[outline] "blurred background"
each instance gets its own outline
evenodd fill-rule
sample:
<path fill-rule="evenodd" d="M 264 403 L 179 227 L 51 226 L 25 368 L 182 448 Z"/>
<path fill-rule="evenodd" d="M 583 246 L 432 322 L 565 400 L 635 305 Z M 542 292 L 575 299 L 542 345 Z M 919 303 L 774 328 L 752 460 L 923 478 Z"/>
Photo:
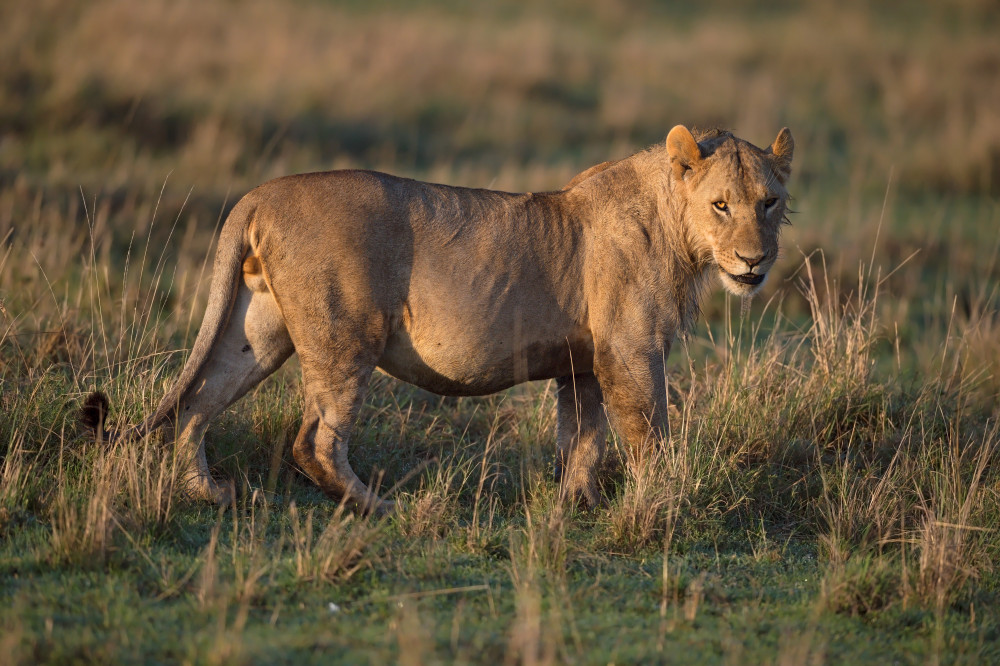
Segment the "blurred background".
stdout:
<path fill-rule="evenodd" d="M 360 167 L 457 185 L 514 190 L 556 189 L 590 164 L 627 155 L 663 138 L 674 124 L 725 127 L 763 147 L 787 124 L 796 137 L 792 227 L 785 232 L 784 258 L 758 306 L 777 294 L 792 317 L 806 308 L 794 285 L 805 256 L 825 261 L 830 282 L 844 295 L 859 287 L 859 268 L 883 281 L 885 320 L 896 328 L 894 344 L 916 345 L 928 329 L 946 327 L 950 312 L 972 317 L 997 310 L 1000 158 L 1000 7 L 989 0 L 906 2 L 779 2 L 611 0 L 528 3 L 512 0 L 344 1 L 52 0 L 18 3 L 0 3 L 0 251 L 0 294 L 15 330 L 25 334 L 68 323 L 91 296 L 73 285 L 95 271 L 111 296 L 137 299 L 158 269 L 167 273 L 155 285 L 167 310 L 180 302 L 186 314 L 208 278 L 202 264 L 220 219 L 244 192 L 268 178 L 304 171 Z M 715 295 L 708 312 L 728 306 L 725 296 Z"/>

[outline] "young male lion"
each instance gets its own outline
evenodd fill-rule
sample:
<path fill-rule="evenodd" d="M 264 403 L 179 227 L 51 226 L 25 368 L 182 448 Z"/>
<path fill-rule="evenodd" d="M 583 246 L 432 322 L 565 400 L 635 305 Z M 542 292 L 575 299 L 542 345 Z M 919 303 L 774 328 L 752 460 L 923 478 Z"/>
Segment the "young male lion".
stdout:
<path fill-rule="evenodd" d="M 779 230 L 785 215 L 794 139 L 786 127 L 764 151 L 724 131 L 692 132 L 676 125 L 663 143 L 621 160 L 592 167 L 559 192 L 517 194 L 431 184 L 369 171 L 338 171 L 277 178 L 251 191 L 234 207 L 221 232 L 207 310 L 190 357 L 178 380 L 146 422 L 124 435 L 140 436 L 163 427 L 191 468 L 185 480 L 191 495 L 224 502 L 230 493 L 210 477 L 202 441 L 210 420 L 298 352 L 303 373 L 304 419 L 292 450 L 297 464 L 329 495 L 378 511 L 390 509 L 355 475 L 348 462 L 348 440 L 373 368 L 442 395 L 484 395 L 530 380 L 557 379 L 557 436 L 564 493 L 593 505 L 600 499 L 595 474 L 606 447 L 605 416 L 631 447 L 667 434 L 665 362 L 674 336 L 696 317 L 702 284 L 716 274 L 729 292 L 747 297 L 759 289 L 777 256 Z M 83 418 L 103 436 L 107 399 L 97 392 L 87 399 Z"/>

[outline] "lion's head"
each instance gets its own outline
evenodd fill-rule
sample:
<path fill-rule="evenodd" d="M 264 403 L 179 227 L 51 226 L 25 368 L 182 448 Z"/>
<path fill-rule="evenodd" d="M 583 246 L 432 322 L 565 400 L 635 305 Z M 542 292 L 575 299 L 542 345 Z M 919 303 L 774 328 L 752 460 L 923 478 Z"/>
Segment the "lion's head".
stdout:
<path fill-rule="evenodd" d="M 782 129 L 771 146 L 763 150 L 724 131 L 714 130 L 698 133 L 697 139 L 685 126 L 677 125 L 667 136 L 667 148 L 678 189 L 683 192 L 691 246 L 701 259 L 718 267 L 721 280 L 726 289 L 735 295 L 750 296 L 759 290 L 778 255 L 778 239 L 780 227 L 785 220 L 788 194 L 784 186 L 789 176 L 794 145 L 791 133 L 787 128 Z"/>

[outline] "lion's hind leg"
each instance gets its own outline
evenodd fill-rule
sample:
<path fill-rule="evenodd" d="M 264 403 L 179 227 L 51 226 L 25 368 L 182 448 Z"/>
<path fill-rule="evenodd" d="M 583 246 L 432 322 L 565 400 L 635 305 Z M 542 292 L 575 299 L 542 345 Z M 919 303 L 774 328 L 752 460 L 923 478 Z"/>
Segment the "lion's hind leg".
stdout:
<path fill-rule="evenodd" d="M 302 359 L 305 399 L 303 422 L 293 448 L 293 455 L 300 468 L 331 498 L 344 501 L 362 513 L 384 514 L 393 508 L 392 502 L 381 500 L 376 493 L 357 477 L 348 460 L 348 448 L 356 417 L 365 397 L 368 383 L 375 362 L 363 363 L 364 353 L 359 353 L 354 362 L 342 364 L 316 363 L 306 354 Z"/>
<path fill-rule="evenodd" d="M 597 481 L 597 471 L 603 458 L 607 431 L 607 422 L 601 406 L 602 392 L 595 376 L 589 373 L 557 378 L 557 444 L 556 477 L 560 484 L 560 496 L 594 507 L 601 502 L 601 496 Z"/>
<path fill-rule="evenodd" d="M 179 461 L 187 470 L 181 480 L 187 493 L 190 497 L 218 502 L 228 501 L 230 497 L 229 487 L 220 485 L 212 479 L 206 459 L 203 439 L 210 421 L 282 365 L 294 349 L 277 304 L 268 290 L 252 290 L 241 282 L 225 331 L 214 347 L 210 358 L 188 389 L 182 394 L 177 407 L 177 419 L 170 436 L 176 433 L 175 452 Z"/>

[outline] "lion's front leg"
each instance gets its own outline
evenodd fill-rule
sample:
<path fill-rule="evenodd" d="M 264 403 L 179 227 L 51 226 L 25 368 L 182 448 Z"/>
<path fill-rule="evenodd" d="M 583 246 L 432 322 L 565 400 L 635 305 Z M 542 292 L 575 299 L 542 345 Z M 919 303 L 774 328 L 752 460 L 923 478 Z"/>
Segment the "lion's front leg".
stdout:
<path fill-rule="evenodd" d="M 601 345 L 595 353 L 594 372 L 600 384 L 611 425 L 627 444 L 632 454 L 641 458 L 654 446 L 658 445 L 670 434 L 667 419 L 667 385 L 665 371 L 665 361 L 670 345 L 629 345 L 623 342 L 615 344 Z"/>
<path fill-rule="evenodd" d="M 606 418 L 601 407 L 602 393 L 596 377 L 591 373 L 557 378 L 557 440 L 556 479 L 561 482 L 560 490 L 561 496 L 583 502 L 592 507 L 598 504 L 601 499 L 596 474 L 604 455 L 606 435 Z"/>

